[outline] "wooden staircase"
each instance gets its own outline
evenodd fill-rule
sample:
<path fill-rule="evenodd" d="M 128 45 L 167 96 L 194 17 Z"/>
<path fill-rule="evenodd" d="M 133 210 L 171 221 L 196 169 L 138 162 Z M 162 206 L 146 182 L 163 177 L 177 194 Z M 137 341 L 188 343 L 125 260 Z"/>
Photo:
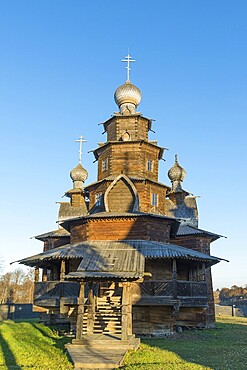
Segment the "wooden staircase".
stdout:
<path fill-rule="evenodd" d="M 106 295 L 102 297 L 97 297 L 95 308 L 93 333 L 92 329 L 88 332 L 87 328 L 92 319 L 88 317 L 88 308 L 87 303 L 85 306 L 86 310 L 83 316 L 83 334 L 81 339 L 73 339 L 71 344 L 67 344 L 66 348 L 75 370 L 97 369 L 116 369 L 120 367 L 123 362 L 124 356 L 129 349 L 136 350 L 140 345 L 140 339 L 132 335 L 127 336 L 125 340 L 122 339 L 121 330 L 121 296 Z"/>
<path fill-rule="evenodd" d="M 134 335 L 130 336 L 126 341 L 121 340 L 121 335 L 97 334 L 86 336 L 80 340 L 74 340 L 72 344 L 67 344 L 66 347 L 68 354 L 74 366 L 74 370 L 103 369 L 116 369 L 120 367 L 123 362 L 125 354 L 129 350 L 135 350 L 139 348 L 140 344 L 140 339 L 135 337 Z"/>
<path fill-rule="evenodd" d="M 93 334 L 121 334 L 121 296 L 105 296 L 103 297 L 97 298 L 96 308 L 95 313 L 95 319 L 94 323 Z M 87 334 L 87 326 L 88 314 L 87 309 L 83 317 L 83 334 Z"/>

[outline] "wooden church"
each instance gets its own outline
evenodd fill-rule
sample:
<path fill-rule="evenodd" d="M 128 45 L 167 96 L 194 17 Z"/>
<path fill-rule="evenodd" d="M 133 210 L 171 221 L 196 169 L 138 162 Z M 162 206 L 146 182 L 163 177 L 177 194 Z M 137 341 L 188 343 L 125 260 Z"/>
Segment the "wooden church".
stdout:
<path fill-rule="evenodd" d="M 127 81 L 115 91 L 114 97 L 119 110 L 103 123 L 104 132 L 107 136 L 105 143 L 99 143 L 93 153 L 98 164 L 98 177 L 96 182 L 86 186 L 87 172 L 80 162 L 70 173 L 74 187 L 66 192 L 69 202 L 60 202 L 59 215 L 59 229 L 35 237 L 45 243 L 42 253 L 17 261 L 25 265 L 35 267 L 36 271 L 34 301 L 36 305 L 49 309 L 51 317 L 69 320 L 76 337 L 75 341 L 80 341 L 86 336 L 98 333 L 118 335 L 125 341 L 134 334 L 139 335 L 160 336 L 170 334 L 179 327 L 209 327 L 214 325 L 214 307 L 211 272 L 211 266 L 218 263 L 221 259 L 210 255 L 210 244 L 219 238 L 219 235 L 198 228 L 198 215 L 196 199 L 191 193 L 183 189 L 183 183 L 186 173 L 176 159 L 167 174 L 171 182 L 168 186 L 158 181 L 159 162 L 162 158 L 164 149 L 155 141 L 149 140 L 148 135 L 152 128 L 152 121 L 136 110 L 141 100 L 141 91 L 129 80 L 129 63 L 131 59 L 127 56 Z M 38 280 L 42 269 L 42 281 Z"/>

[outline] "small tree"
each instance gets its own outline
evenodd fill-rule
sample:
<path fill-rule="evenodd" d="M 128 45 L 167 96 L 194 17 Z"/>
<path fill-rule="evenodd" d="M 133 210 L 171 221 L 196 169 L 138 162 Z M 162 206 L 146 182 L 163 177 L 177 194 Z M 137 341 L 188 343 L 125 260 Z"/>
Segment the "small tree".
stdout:
<path fill-rule="evenodd" d="M 222 300 L 223 302 L 229 300 L 229 295 L 230 289 L 225 287 L 221 289 L 220 292 L 219 297 L 221 302 Z"/>

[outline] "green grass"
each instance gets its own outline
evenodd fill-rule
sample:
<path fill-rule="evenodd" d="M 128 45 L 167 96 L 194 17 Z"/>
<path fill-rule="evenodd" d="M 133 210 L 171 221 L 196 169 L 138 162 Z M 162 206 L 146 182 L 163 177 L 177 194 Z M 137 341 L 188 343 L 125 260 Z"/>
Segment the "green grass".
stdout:
<path fill-rule="evenodd" d="M 228 370 L 247 370 L 247 318 L 239 318 L 223 317 L 219 318 L 215 329 L 201 330 L 188 330 L 171 338 L 142 340 L 141 348 L 135 352 L 130 352 L 126 355 L 123 370 L 197 370 L 201 369 Z M 65 355 L 64 346 L 69 339 L 58 336 L 56 332 L 47 327 L 42 324 L 35 322 L 14 322 L 9 320 L 0 323 L 0 370 L 5 369 L 69 370 L 73 368 Z"/>
<path fill-rule="evenodd" d="M 135 352 L 129 352 L 125 358 L 123 370 L 171 370 L 175 369 L 182 370 L 217 369 L 228 370 L 232 369 L 241 370 L 247 370 L 247 318 L 240 318 L 222 317 L 217 320 L 216 328 L 205 330 L 188 330 L 172 338 L 143 340 L 140 349 Z"/>
<path fill-rule="evenodd" d="M 42 324 L 34 322 L 15 322 L 8 320 L 0 323 L 0 369 L 24 369 L 57 370 L 68 370 L 73 368 L 66 356 L 64 350 L 64 344 L 69 341 L 65 338 L 60 337 L 50 329 Z"/>

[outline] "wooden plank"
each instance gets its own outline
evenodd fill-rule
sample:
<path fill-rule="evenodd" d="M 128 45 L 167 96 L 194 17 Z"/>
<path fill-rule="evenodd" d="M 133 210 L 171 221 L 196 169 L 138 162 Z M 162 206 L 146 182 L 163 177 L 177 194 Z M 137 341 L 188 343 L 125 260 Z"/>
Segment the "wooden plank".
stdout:
<path fill-rule="evenodd" d="M 132 334 L 132 285 L 129 281 L 127 286 L 128 290 L 128 297 L 129 303 L 127 309 L 127 332 L 128 336 L 131 336 Z"/>
<path fill-rule="evenodd" d="M 84 306 L 85 287 L 85 283 L 81 282 L 80 281 L 80 286 L 78 302 L 79 303 L 78 308 L 77 318 L 76 331 L 76 339 L 81 339 L 83 334 L 83 324 Z"/>
<path fill-rule="evenodd" d="M 121 323 L 122 327 L 121 338 L 123 340 L 127 340 L 128 336 L 128 305 L 129 301 L 128 297 L 127 284 L 126 282 L 123 282 L 122 285 L 123 286 L 122 291 L 122 312 Z"/>
<path fill-rule="evenodd" d="M 89 283 L 88 300 L 89 305 L 88 309 L 88 313 L 87 328 L 87 333 L 89 334 L 93 334 L 94 326 L 95 307 L 95 303 L 92 286 L 92 282 Z"/>

